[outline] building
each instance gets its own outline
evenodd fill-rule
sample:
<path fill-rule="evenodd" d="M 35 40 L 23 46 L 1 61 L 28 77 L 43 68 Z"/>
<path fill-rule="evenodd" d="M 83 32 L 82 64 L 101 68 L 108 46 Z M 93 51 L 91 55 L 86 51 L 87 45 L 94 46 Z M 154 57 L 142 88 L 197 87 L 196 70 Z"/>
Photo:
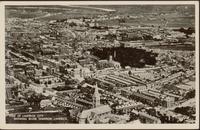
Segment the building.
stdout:
<path fill-rule="evenodd" d="M 129 103 L 130 104 L 119 105 L 115 107 L 117 108 L 115 108 L 117 112 L 122 111 L 124 113 L 129 113 L 133 111 L 134 109 L 135 108 L 142 105 L 141 103 L 137 103 L 133 104 Z"/>
<path fill-rule="evenodd" d="M 13 94 L 12 89 L 13 88 L 10 84 L 6 84 L 6 102 L 7 102 L 11 99 L 13 98 Z"/>
<path fill-rule="evenodd" d="M 99 107 L 87 110 L 82 111 L 82 112 L 79 117 L 79 124 L 94 123 L 95 123 L 95 119 L 99 118 L 98 117 L 107 116 L 112 113 L 111 112 L 112 109 L 107 105 L 102 105 L 104 106 L 99 106 Z"/>
<path fill-rule="evenodd" d="M 158 100 L 156 98 L 142 94 L 142 93 L 133 92 L 131 96 L 132 98 L 138 101 L 140 101 L 144 103 L 145 104 L 153 105 L 153 106 L 157 104 L 158 104 Z"/>
<path fill-rule="evenodd" d="M 109 56 L 109 58 L 108 63 L 112 65 L 110 66 L 113 66 L 115 68 L 120 69 L 121 67 L 120 63 L 116 61 L 114 61 L 112 56 Z M 114 58 L 116 56 L 116 52 L 114 52 Z"/>
<path fill-rule="evenodd" d="M 99 107 L 101 105 L 100 102 L 100 95 L 98 91 L 98 89 L 97 82 L 94 87 L 95 89 L 95 91 L 93 97 L 93 105 L 94 109 L 95 107 Z"/>
<path fill-rule="evenodd" d="M 47 84 L 45 85 L 50 84 L 61 82 L 61 79 L 58 77 L 53 76 L 49 75 L 51 76 L 39 76 L 34 78 L 36 79 L 34 79 L 36 83 L 41 84 Z"/>
<path fill-rule="evenodd" d="M 40 105 L 41 108 L 46 108 L 44 107 L 52 106 L 52 101 L 48 99 L 44 99 L 46 100 L 41 100 Z"/>
<path fill-rule="evenodd" d="M 139 112 L 140 121 L 143 123 L 152 124 L 157 124 L 161 123 L 160 119 L 157 118 L 148 114 L 143 112 Z"/>
<path fill-rule="evenodd" d="M 162 106 L 168 108 L 173 107 L 175 102 L 175 98 L 171 97 L 167 96 L 169 97 L 164 98 L 162 102 Z"/>
<path fill-rule="evenodd" d="M 59 66 L 62 64 L 60 62 L 53 59 L 47 59 L 44 58 L 40 59 L 40 61 L 43 67 L 44 64 L 44 66 L 48 66 L 48 69 L 47 70 L 52 74 L 56 72 L 59 72 Z"/>
<path fill-rule="evenodd" d="M 78 81 L 83 81 L 84 80 L 83 75 L 82 68 L 78 67 L 80 68 L 71 69 L 67 69 L 68 73 L 73 77 L 76 79 L 80 80 Z"/>
<path fill-rule="evenodd" d="M 51 99 L 53 100 L 53 105 L 55 105 L 68 108 L 77 109 L 81 109 L 79 110 L 83 109 L 83 106 L 74 102 L 70 101 L 66 98 L 62 96 L 55 96 Z"/>
<path fill-rule="evenodd" d="M 120 63 L 116 61 L 114 61 L 112 56 L 109 56 L 109 60 L 99 60 L 98 64 L 97 65 L 98 68 L 101 69 L 113 67 L 113 68 L 120 69 L 121 67 Z M 116 55 L 115 52 L 114 55 Z"/>

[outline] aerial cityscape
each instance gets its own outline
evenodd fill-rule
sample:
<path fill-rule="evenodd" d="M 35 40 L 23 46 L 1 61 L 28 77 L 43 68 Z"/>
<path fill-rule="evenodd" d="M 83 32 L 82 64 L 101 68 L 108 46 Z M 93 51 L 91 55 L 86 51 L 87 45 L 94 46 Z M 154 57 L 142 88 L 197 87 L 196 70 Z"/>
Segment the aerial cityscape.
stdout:
<path fill-rule="evenodd" d="M 195 57 L 195 5 L 5 5 L 5 67 L 6 123 L 13 124 L 27 123 L 54 124 L 170 124 L 174 123 L 187 124 L 194 124 L 196 120 Z"/>

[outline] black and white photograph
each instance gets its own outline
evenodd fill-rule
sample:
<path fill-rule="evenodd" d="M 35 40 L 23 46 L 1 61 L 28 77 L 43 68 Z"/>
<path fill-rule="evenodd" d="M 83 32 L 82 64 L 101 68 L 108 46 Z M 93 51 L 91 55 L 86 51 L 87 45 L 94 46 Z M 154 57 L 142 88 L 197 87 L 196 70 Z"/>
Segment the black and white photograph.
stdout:
<path fill-rule="evenodd" d="M 198 58 L 199 50 L 197 21 L 198 19 L 198 10 L 197 2 L 186 3 L 160 2 L 128 2 L 110 1 L 108 5 L 104 2 L 89 2 L 71 3 L 47 2 L 34 4 L 34 2 L 8 2 L 3 4 L 3 8 L 4 26 L 0 28 L 3 29 L 3 49 L 4 57 L 1 57 L 4 62 L 2 82 L 3 96 L 5 96 L 3 106 L 5 109 L 3 118 L 5 125 L 22 124 L 31 125 L 46 124 L 68 125 L 73 124 L 79 126 L 86 124 L 109 125 L 126 125 L 132 128 L 135 126 L 148 124 L 161 125 L 175 124 L 178 125 L 196 125 L 199 121 L 199 85 L 197 81 L 199 76 L 198 66 L 199 62 Z"/>

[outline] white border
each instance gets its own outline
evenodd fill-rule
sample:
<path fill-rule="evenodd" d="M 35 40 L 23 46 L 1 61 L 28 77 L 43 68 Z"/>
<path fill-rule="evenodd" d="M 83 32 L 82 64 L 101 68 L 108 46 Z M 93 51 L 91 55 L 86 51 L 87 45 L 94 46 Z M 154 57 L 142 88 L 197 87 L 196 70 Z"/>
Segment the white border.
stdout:
<path fill-rule="evenodd" d="M 197 1 L 69 1 L 65 2 L 57 1 L 8 1 L 6 2 L 0 2 L 0 15 L 2 19 L 1 18 L 0 25 L 1 29 L 0 38 L 1 43 L 0 56 L 1 60 L 0 65 L 0 78 L 1 76 L 0 85 L 0 95 L 2 95 L 0 98 L 1 109 L 0 110 L 0 129 L 198 129 L 199 127 L 199 11 L 199 2 Z M 126 124 L 114 124 L 116 125 L 110 124 L 101 125 L 87 124 L 5 124 L 5 88 L 4 90 L 5 82 L 5 53 L 4 55 L 5 49 L 5 45 L 4 47 L 5 39 L 5 13 L 4 6 L 7 5 L 132 5 L 130 4 L 135 5 L 167 5 L 175 5 L 173 4 L 182 5 L 186 5 L 190 4 L 195 5 L 195 31 L 196 37 L 195 35 L 196 58 L 196 112 L 196 123 L 194 124 L 144 124 L 140 125 Z"/>

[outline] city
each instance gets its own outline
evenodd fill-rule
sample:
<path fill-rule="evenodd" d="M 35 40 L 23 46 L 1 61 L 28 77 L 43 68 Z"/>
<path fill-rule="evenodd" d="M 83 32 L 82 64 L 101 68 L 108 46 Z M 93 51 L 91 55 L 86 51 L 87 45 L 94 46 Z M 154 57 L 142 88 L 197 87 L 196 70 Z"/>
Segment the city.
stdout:
<path fill-rule="evenodd" d="M 185 124 L 192 124 L 196 122 L 195 80 L 195 9 L 194 5 L 113 5 L 73 6 L 49 5 L 31 6 L 7 5 L 5 9 L 5 74 L 6 104 L 6 123 L 50 123 L 55 124 L 59 123 L 70 124 L 168 124 L 176 123 Z"/>

